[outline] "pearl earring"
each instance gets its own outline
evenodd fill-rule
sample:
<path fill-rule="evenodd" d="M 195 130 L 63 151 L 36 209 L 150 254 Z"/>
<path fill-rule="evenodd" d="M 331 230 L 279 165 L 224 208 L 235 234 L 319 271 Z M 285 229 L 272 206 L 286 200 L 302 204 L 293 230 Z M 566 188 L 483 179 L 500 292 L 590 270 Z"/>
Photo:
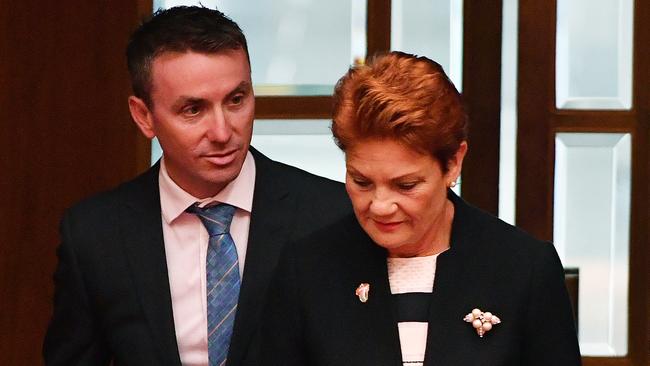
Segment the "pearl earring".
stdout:
<path fill-rule="evenodd" d="M 449 183 L 449 186 L 450 188 L 454 188 L 457 184 L 457 182 L 456 181 L 452 181 Z"/>

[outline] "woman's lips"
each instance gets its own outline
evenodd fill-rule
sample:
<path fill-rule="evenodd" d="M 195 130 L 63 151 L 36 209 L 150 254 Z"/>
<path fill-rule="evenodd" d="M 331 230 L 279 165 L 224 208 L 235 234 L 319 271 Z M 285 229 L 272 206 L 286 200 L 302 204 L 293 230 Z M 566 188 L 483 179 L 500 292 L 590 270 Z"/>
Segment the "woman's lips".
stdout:
<path fill-rule="evenodd" d="M 385 222 L 374 220 L 373 221 L 375 225 L 380 231 L 387 232 L 392 232 L 396 230 L 401 223 L 401 221 Z"/>

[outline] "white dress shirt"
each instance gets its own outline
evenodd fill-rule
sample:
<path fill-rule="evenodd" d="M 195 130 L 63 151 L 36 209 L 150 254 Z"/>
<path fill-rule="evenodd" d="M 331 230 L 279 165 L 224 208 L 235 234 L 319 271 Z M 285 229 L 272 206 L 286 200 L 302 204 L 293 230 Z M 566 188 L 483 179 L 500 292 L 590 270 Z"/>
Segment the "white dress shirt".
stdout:
<path fill-rule="evenodd" d="M 243 274 L 255 181 L 255 164 L 252 154 L 248 152 L 239 175 L 215 196 L 205 199 L 198 199 L 181 188 L 169 177 L 163 157 L 159 174 L 159 183 L 163 233 L 177 343 L 182 364 L 186 366 L 208 366 L 206 291 L 206 256 L 209 237 L 206 229 L 197 216 L 184 211 L 197 201 L 203 205 L 213 202 L 227 203 L 236 207 L 230 231 L 237 250 L 240 276 Z"/>

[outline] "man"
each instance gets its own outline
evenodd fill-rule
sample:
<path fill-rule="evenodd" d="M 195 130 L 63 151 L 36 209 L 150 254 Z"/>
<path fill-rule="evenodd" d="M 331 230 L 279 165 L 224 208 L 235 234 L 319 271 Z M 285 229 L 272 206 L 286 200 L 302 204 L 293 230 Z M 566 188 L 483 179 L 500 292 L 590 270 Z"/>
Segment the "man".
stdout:
<path fill-rule="evenodd" d="M 78 204 L 67 212 L 61 223 L 62 242 L 58 250 L 59 264 L 55 274 L 54 314 L 45 339 L 44 356 L 47 365 L 136 365 L 258 365 L 258 341 L 255 337 L 268 284 L 283 246 L 331 223 L 351 211 L 343 185 L 273 161 L 249 147 L 255 106 L 246 41 L 238 26 L 220 12 L 200 7 L 180 7 L 158 12 L 133 33 L 126 53 L 134 91 L 128 102 L 133 119 L 146 138 L 158 137 L 164 157 L 148 171 L 130 182 Z"/>

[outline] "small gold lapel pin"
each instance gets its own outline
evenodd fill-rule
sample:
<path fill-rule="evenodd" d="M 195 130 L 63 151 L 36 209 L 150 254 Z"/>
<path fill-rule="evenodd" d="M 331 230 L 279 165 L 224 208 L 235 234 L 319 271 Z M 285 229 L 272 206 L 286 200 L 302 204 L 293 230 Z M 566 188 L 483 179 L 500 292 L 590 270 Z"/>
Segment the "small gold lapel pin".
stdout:
<path fill-rule="evenodd" d="M 367 302 L 369 297 L 370 285 L 367 283 L 361 283 L 356 289 L 355 291 L 355 295 L 359 297 L 359 300 L 363 303 Z"/>
<path fill-rule="evenodd" d="M 494 325 L 501 323 L 501 320 L 495 315 L 490 312 L 483 312 L 479 309 L 472 309 L 472 312 L 466 315 L 463 320 L 466 322 L 471 323 L 476 330 L 477 334 L 482 338 L 486 332 L 490 331 Z"/>

